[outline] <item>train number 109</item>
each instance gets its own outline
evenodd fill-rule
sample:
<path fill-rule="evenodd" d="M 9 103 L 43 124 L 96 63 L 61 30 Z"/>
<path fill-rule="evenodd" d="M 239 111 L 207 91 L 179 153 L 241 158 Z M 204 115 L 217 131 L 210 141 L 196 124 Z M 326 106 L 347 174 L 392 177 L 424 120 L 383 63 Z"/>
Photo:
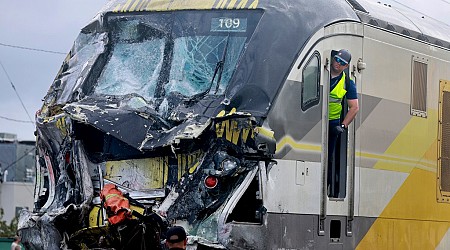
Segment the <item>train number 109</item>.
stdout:
<path fill-rule="evenodd" d="M 225 17 L 221 17 L 219 18 L 212 18 L 211 23 L 211 31 L 226 32 L 245 32 L 247 27 L 247 19 L 245 18 L 235 18 Z"/>
<path fill-rule="evenodd" d="M 240 25 L 240 19 L 238 18 L 220 18 L 219 21 L 219 27 L 223 29 L 223 28 L 230 29 L 239 29 Z"/>

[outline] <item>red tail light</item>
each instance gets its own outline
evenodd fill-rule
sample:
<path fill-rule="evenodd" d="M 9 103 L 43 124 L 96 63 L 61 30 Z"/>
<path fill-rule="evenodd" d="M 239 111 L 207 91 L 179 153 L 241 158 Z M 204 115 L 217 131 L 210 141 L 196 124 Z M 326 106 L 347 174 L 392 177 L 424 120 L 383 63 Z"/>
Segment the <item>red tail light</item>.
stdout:
<path fill-rule="evenodd" d="M 207 176 L 204 181 L 204 183 L 207 188 L 211 189 L 217 186 L 218 182 L 218 181 L 217 177 L 213 176 Z"/>

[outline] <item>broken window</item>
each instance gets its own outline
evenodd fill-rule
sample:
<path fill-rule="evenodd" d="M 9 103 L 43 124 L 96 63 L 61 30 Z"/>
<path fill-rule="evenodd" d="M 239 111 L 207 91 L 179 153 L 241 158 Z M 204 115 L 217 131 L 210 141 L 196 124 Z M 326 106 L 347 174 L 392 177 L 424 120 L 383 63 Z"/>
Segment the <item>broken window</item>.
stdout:
<path fill-rule="evenodd" d="M 220 82 L 215 78 L 215 86 L 210 87 L 218 89 L 218 95 L 224 92 L 224 86 L 228 85 L 237 63 L 241 51 L 242 51 L 246 38 L 242 37 L 214 36 L 197 36 L 193 37 L 183 37 L 175 39 L 174 56 L 168 84 L 166 88 L 167 92 L 175 91 L 186 94 L 190 96 L 208 90 L 215 73 L 216 65 L 224 58 L 224 64 Z M 215 93 L 215 89 L 211 89 L 209 93 Z"/>
<path fill-rule="evenodd" d="M 92 66 L 102 53 L 104 52 L 107 41 L 107 33 L 83 33 L 82 31 L 75 41 L 70 53 L 64 62 L 51 88 L 57 90 L 56 99 L 53 92 L 49 92 L 45 98 L 45 103 L 48 104 L 54 102 L 57 104 L 62 104 L 70 101 L 74 92 L 80 87 L 90 71 Z"/>
<path fill-rule="evenodd" d="M 247 42 L 256 26 L 258 16 L 252 15 L 239 15 L 233 14 L 233 18 L 224 17 L 222 13 L 198 12 L 156 13 L 150 17 L 146 16 L 110 16 L 108 20 L 110 31 L 111 46 L 108 59 L 98 80 L 94 93 L 102 95 L 117 95 L 138 94 L 148 101 L 153 101 L 157 98 L 173 93 L 180 95 L 184 98 L 190 98 L 196 95 L 209 94 L 222 94 L 229 84 Z"/>
<path fill-rule="evenodd" d="M 137 43 L 117 43 L 114 47 L 110 58 L 101 75 L 98 80 L 98 85 L 94 93 L 101 94 L 114 95 L 120 93 L 124 95 L 132 93 L 138 93 L 143 97 L 148 100 L 152 98 L 155 90 L 157 77 L 161 67 L 161 62 L 163 55 L 164 43 L 164 39 L 154 39 Z"/>

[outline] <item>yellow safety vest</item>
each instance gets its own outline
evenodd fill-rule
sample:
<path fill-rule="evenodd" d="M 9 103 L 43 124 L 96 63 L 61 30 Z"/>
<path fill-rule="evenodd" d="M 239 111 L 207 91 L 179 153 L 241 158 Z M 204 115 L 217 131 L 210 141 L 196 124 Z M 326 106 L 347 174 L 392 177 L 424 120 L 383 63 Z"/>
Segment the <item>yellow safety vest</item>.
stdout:
<path fill-rule="evenodd" d="M 345 80 L 346 76 L 344 71 L 343 74 L 341 78 L 337 84 L 334 88 L 330 93 L 329 98 L 329 120 L 335 120 L 340 118 L 340 116 L 342 109 L 342 100 L 346 93 L 347 92 L 345 88 Z"/>

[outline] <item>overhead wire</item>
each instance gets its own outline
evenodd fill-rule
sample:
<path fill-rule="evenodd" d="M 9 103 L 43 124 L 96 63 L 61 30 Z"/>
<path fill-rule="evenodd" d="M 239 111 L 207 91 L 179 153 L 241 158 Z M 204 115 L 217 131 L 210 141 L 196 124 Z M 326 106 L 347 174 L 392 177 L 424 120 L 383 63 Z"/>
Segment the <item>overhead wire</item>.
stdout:
<path fill-rule="evenodd" d="M 0 46 L 2 46 L 14 48 L 28 50 L 42 52 L 56 54 L 60 54 L 64 55 L 68 53 L 66 53 L 55 51 L 41 49 L 28 47 L 21 46 L 8 44 L 2 43 L 0 41 Z"/>
<path fill-rule="evenodd" d="M 27 114 L 27 115 L 29 119 L 28 121 L 9 118 L 4 116 L 0 116 L 0 119 L 2 119 L 15 122 L 28 123 L 34 124 L 29 113 L 24 104 L 7 71 L 2 62 L 0 60 L 0 64 L 11 85 L 14 90 L 20 101 L 22 106 Z M 35 51 L 56 54 L 65 54 L 65 53 L 54 51 L 39 49 L 26 47 L 0 43 L 0 46 L 10 47 L 20 49 Z M 35 149 L 35 147 L 33 147 L 27 151 L 20 157 L 15 161 L 10 164 L 4 169 L 0 169 L 3 173 L 4 172 L 21 160 L 27 156 L 28 156 L 31 151 Z M 30 190 L 29 186 L 25 186 L 27 192 L 32 196 L 34 195 L 34 191 Z"/>
<path fill-rule="evenodd" d="M 0 116 L 0 119 L 2 119 L 15 122 L 26 123 L 30 123 L 34 124 L 33 122 L 26 120 L 21 120 L 9 118 L 4 116 Z"/>
<path fill-rule="evenodd" d="M 0 66 L 1 66 L 9 81 L 19 100 L 28 117 L 30 122 L 33 123 L 34 123 L 33 119 L 31 119 L 31 117 L 22 100 L 16 88 L 11 79 L 2 62 L 0 60 Z"/>

